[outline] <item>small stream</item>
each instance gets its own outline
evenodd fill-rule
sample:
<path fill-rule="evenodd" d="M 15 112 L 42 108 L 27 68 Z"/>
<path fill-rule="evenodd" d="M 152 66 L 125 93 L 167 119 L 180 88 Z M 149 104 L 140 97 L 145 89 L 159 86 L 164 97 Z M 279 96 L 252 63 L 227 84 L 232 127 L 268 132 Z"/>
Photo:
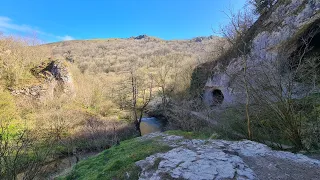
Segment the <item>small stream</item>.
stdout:
<path fill-rule="evenodd" d="M 77 157 L 78 159 L 79 160 L 83 160 L 98 154 L 99 152 L 85 152 L 87 153 L 83 153 L 76 156 L 73 155 L 68 157 L 59 159 L 47 165 L 46 167 L 49 171 L 45 177 L 42 178 L 49 179 L 54 179 L 60 176 L 63 176 L 70 172 L 75 164 L 77 163 Z"/>
<path fill-rule="evenodd" d="M 51 180 L 55 179 L 60 176 L 63 176 L 70 172 L 75 164 L 80 160 L 83 160 L 98 154 L 99 152 L 87 152 L 83 153 L 79 153 L 77 156 L 77 158 L 75 155 L 71 155 L 68 157 L 60 158 L 56 159 L 49 163 L 43 166 L 42 165 L 43 171 L 34 179 L 40 180 L 44 179 Z M 25 173 L 21 173 L 17 175 L 17 180 L 23 180 L 23 174 Z"/>
<path fill-rule="evenodd" d="M 65 175 L 71 171 L 73 167 L 77 162 L 77 158 L 75 155 L 71 155 L 71 156 L 63 158 L 58 159 L 44 166 L 45 170 L 46 168 L 47 170 L 44 175 L 41 176 L 37 179 L 54 179 L 60 176 L 61 176 Z M 140 125 L 141 133 L 142 135 L 149 134 L 149 133 L 162 131 L 163 127 L 163 123 L 161 121 L 154 117 L 143 117 Z M 83 160 L 98 154 L 99 152 L 86 152 L 88 153 L 83 153 L 76 155 L 78 156 L 78 160 Z M 22 179 L 22 175 L 21 173 L 19 178 L 18 176 L 18 179 Z"/>

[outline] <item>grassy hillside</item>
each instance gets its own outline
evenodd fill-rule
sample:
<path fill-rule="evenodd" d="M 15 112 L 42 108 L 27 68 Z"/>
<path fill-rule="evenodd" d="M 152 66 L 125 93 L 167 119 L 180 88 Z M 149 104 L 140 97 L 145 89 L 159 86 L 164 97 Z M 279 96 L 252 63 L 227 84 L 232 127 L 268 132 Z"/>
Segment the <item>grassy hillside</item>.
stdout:
<path fill-rule="evenodd" d="M 1 144 L 10 144 L 0 151 L 7 155 L 0 159 L 0 163 L 6 162 L 10 163 L 2 167 L 0 178 L 11 178 L 17 175 L 22 169 L 27 171 L 25 177 L 30 176 L 43 172 L 39 167 L 49 159 L 78 153 L 84 151 L 105 149 L 115 144 L 120 140 L 126 139 L 136 135 L 133 124 L 132 105 L 132 78 L 135 78 L 135 88 L 137 109 L 140 109 L 144 101 L 158 97 L 173 98 L 178 95 L 187 97 L 191 73 L 196 65 L 217 56 L 220 49 L 225 43 L 223 39 L 218 37 L 198 38 L 190 40 L 166 41 L 150 37 L 123 39 L 89 40 L 61 42 L 37 46 L 33 41 L 14 37 L 1 36 L 0 41 L 0 84 L 1 108 L 8 112 L 15 112 L 10 114 L 2 114 L 1 128 L 0 133 L 6 137 L 1 139 Z M 63 95 L 57 95 L 39 100 L 27 95 L 12 95 L 11 91 L 48 83 L 40 72 L 51 60 L 62 60 L 64 65 L 72 75 L 75 93 L 74 97 Z M 16 148 L 23 148 L 14 155 Z M 150 96 L 146 93 L 150 89 Z M 11 100 L 8 103 L 5 99 Z"/>
<path fill-rule="evenodd" d="M 107 92 L 107 96 L 114 96 L 109 98 L 119 97 L 116 93 L 125 94 L 126 89 L 122 86 L 128 86 L 128 80 L 131 71 L 138 72 L 138 74 L 144 76 L 152 74 L 154 79 L 166 73 L 170 76 L 167 81 L 169 85 L 168 91 L 175 93 L 184 91 L 189 87 L 191 75 L 194 67 L 207 61 L 211 61 L 220 55 L 227 47 L 227 43 L 225 39 L 213 36 L 207 37 L 200 37 L 189 40 L 175 40 L 167 41 L 147 36 L 140 36 L 140 37 L 125 39 L 105 39 L 59 42 L 43 46 L 51 49 L 51 56 L 54 58 L 71 60 L 78 70 L 87 77 L 91 76 L 98 77 L 94 81 L 99 81 L 98 84 L 102 84 Z M 170 72 L 165 72 L 160 68 L 166 66 L 170 66 Z M 155 86 L 160 86 L 158 82 L 154 82 Z M 119 101 L 119 99 L 114 101 Z"/>
<path fill-rule="evenodd" d="M 130 66 L 129 63 L 146 64 L 154 56 L 162 56 L 168 54 L 181 54 L 187 59 L 188 57 L 191 61 L 199 63 L 204 62 L 204 57 L 213 52 L 217 52 L 217 46 L 225 43 L 224 39 L 212 36 L 211 37 L 197 38 L 190 40 L 176 40 L 168 41 L 146 36 L 141 39 L 134 38 L 124 39 L 106 39 L 74 41 L 61 42 L 45 45 L 52 49 L 52 56 L 59 58 L 71 57 L 79 67 L 82 72 L 91 72 L 98 73 L 96 72 L 113 73 L 111 72 L 120 73 L 129 70 Z"/>
<path fill-rule="evenodd" d="M 134 75 L 137 80 L 137 85 L 138 103 L 143 100 L 143 94 L 150 85 L 152 85 L 153 97 L 166 94 L 166 96 L 174 96 L 182 93 L 182 97 L 189 95 L 186 91 L 189 87 L 192 71 L 199 64 L 213 59 L 221 54 L 223 49 L 227 49 L 227 42 L 222 38 L 212 36 L 208 37 L 200 37 L 189 40 L 177 40 L 167 41 L 144 35 L 138 37 L 134 37 L 127 39 L 105 39 L 61 42 L 39 46 L 50 49 L 52 59 L 65 59 L 69 61 L 77 90 L 77 96 L 84 107 L 90 107 L 90 112 L 105 116 L 116 118 L 129 116 L 126 112 L 131 105 L 131 88 L 132 83 L 130 78 Z"/>

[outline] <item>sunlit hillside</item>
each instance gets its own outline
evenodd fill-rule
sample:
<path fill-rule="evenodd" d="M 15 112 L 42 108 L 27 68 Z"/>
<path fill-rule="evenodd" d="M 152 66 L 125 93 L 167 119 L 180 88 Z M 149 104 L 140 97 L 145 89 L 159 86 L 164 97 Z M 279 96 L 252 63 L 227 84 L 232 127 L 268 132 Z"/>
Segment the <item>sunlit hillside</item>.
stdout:
<path fill-rule="evenodd" d="M 167 180 L 176 179 L 199 180 L 245 179 L 252 180 L 260 179 L 299 180 L 306 179 L 319 180 L 320 174 L 320 0 L 314 0 L 145 0 L 112 0 L 104 1 L 74 0 L 49 2 L 45 1 L 2 0 L 0 9 L 0 180 L 150 180 Z"/>

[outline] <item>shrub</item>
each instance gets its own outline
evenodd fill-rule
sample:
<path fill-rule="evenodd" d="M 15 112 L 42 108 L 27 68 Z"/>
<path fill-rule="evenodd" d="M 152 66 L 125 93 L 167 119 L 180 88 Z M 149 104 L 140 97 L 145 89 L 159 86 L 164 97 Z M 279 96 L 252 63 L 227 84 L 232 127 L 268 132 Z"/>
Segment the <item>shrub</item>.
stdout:
<path fill-rule="evenodd" d="M 9 87 L 32 83 L 38 80 L 32 75 L 30 69 L 38 65 L 49 57 L 49 52 L 47 48 L 43 47 L 37 47 L 29 46 L 29 41 L 19 38 L 14 37 L 0 36 L 0 47 L 1 51 L 0 56 L 0 83 L 4 83 L 3 85 Z"/>
<path fill-rule="evenodd" d="M 271 9 L 271 7 L 279 0 L 250 0 L 249 3 L 252 4 L 255 8 L 255 12 L 256 14 L 260 14 L 260 15 L 266 12 Z"/>

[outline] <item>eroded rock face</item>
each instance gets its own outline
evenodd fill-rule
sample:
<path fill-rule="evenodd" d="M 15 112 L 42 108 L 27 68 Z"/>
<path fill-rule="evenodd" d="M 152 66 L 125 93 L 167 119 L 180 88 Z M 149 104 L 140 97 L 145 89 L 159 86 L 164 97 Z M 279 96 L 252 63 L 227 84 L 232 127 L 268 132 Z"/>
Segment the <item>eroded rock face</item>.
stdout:
<path fill-rule="evenodd" d="M 47 91 L 47 86 L 43 85 L 32 85 L 34 86 L 25 87 L 20 89 L 16 89 L 10 88 L 9 89 L 12 95 L 17 96 L 22 95 L 26 96 L 30 96 L 34 98 L 39 98 L 43 93 Z"/>
<path fill-rule="evenodd" d="M 21 95 L 30 97 L 38 99 L 43 99 L 52 98 L 57 96 L 66 95 L 69 97 L 73 97 L 75 94 L 74 86 L 72 76 L 64 62 L 59 60 L 55 60 L 57 61 L 52 61 L 48 64 L 42 65 L 38 67 L 39 71 L 37 75 L 41 79 L 39 84 L 27 86 L 19 89 L 9 88 L 11 94 L 17 96 Z"/>
<path fill-rule="evenodd" d="M 320 177 L 320 161 L 313 159 L 301 154 L 294 154 L 289 152 L 275 151 L 263 144 L 247 140 L 239 141 L 211 140 L 195 140 L 185 139 L 180 136 L 167 135 L 162 133 L 153 133 L 140 138 L 144 140 L 151 138 L 156 138 L 161 143 L 169 144 L 173 149 L 165 153 L 158 153 L 148 157 L 135 163 L 142 169 L 139 179 L 144 180 L 179 179 L 199 180 L 198 179 L 206 180 L 217 179 L 316 179 Z"/>
<path fill-rule="evenodd" d="M 314 0 L 302 1 L 300 0 L 294 0 L 290 1 L 278 1 L 271 13 L 267 13 L 261 20 L 256 22 L 254 26 L 259 28 L 253 32 L 253 37 L 246 43 L 250 44 L 250 53 L 244 57 L 237 57 L 230 59 L 221 59 L 221 61 L 217 63 L 213 69 L 211 69 L 213 76 L 208 77 L 206 84 L 204 86 L 204 93 L 203 100 L 205 104 L 210 105 L 214 104 L 212 101 L 213 97 L 211 92 L 216 89 L 218 89 L 224 94 L 225 99 L 221 105 L 229 105 L 235 103 L 243 103 L 245 99 L 243 87 L 243 68 L 244 58 L 247 60 L 247 76 L 252 86 L 255 86 L 256 79 L 262 77 L 260 73 L 269 73 L 272 78 L 275 74 L 279 77 L 281 76 L 274 66 L 277 60 L 281 59 L 288 59 L 291 53 L 295 51 L 299 48 L 298 42 L 302 37 L 304 33 L 307 33 L 312 25 L 316 27 L 319 26 L 320 12 L 320 0 Z M 223 63 L 222 61 L 229 62 L 226 67 L 220 68 Z M 297 86 L 297 91 L 305 86 L 303 85 Z M 304 88 L 303 93 L 309 90 Z M 289 45 L 283 45 L 289 41 Z M 299 92 L 295 95 L 299 98 Z"/>
<path fill-rule="evenodd" d="M 51 74 L 51 78 L 49 74 L 49 81 L 54 84 L 53 87 L 50 92 L 51 96 L 54 96 L 54 93 L 58 91 L 62 91 L 57 93 L 63 93 L 69 95 L 74 95 L 74 86 L 71 73 L 69 71 L 67 67 L 63 62 L 64 61 L 56 60 L 58 61 L 53 61 L 49 64 L 45 70 L 45 71 L 49 71 Z"/>

